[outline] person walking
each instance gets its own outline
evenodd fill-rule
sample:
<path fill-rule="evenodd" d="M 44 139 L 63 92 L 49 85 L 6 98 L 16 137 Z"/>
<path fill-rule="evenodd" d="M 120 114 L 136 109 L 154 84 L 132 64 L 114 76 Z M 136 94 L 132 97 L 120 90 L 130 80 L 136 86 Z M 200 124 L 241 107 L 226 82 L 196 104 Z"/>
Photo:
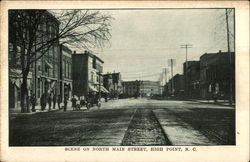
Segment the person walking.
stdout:
<path fill-rule="evenodd" d="M 37 111 L 35 109 L 36 102 L 36 99 L 34 94 L 32 94 L 30 100 L 30 101 L 32 105 L 32 112 L 33 112 Z"/>
<path fill-rule="evenodd" d="M 61 97 L 62 96 L 58 95 L 57 100 L 58 105 L 58 109 L 61 109 L 60 105 L 61 103 Z"/>
<path fill-rule="evenodd" d="M 57 97 L 55 93 L 53 96 L 53 108 L 54 110 L 56 105 L 57 99 Z"/>
<path fill-rule="evenodd" d="M 46 98 L 46 97 L 45 93 L 43 93 L 40 100 L 41 108 L 42 111 L 44 111 L 46 107 L 46 101 L 47 103 Z"/>
<path fill-rule="evenodd" d="M 68 98 L 66 94 L 64 97 L 64 111 L 68 110 L 67 109 L 67 104 L 68 100 L 67 102 Z"/>
<path fill-rule="evenodd" d="M 74 110 L 76 110 L 76 104 L 77 100 L 73 94 L 73 96 L 71 100 L 73 109 Z"/>
<path fill-rule="evenodd" d="M 51 111 L 51 107 L 52 99 L 51 94 L 49 94 L 47 99 L 49 107 L 49 111 Z"/>
<path fill-rule="evenodd" d="M 108 102 L 108 95 L 109 94 L 105 93 L 105 102 Z"/>

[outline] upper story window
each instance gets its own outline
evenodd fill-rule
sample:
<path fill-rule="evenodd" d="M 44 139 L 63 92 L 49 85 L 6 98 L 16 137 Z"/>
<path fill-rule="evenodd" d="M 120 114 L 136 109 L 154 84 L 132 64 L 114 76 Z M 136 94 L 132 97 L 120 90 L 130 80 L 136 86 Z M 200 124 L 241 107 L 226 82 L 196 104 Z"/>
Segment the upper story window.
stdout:
<path fill-rule="evenodd" d="M 94 79 L 94 74 L 95 73 L 91 72 L 91 80 L 93 83 Z"/>
<path fill-rule="evenodd" d="M 95 70 L 96 68 L 96 58 L 93 58 L 93 66 L 92 66 Z"/>

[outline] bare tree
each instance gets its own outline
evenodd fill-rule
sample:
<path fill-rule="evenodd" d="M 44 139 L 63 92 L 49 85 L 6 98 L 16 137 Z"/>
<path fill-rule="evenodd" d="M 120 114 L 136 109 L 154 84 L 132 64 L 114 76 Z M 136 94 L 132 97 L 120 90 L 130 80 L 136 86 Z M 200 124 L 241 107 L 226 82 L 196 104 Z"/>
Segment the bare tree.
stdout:
<path fill-rule="evenodd" d="M 19 67 L 22 71 L 21 98 L 21 109 L 23 113 L 29 110 L 27 102 L 28 102 L 27 78 L 30 71 L 31 64 L 38 60 L 50 50 L 54 44 L 62 43 L 72 47 L 88 49 L 91 48 L 102 48 L 110 40 L 111 34 L 110 35 L 112 17 L 104 14 L 97 10 L 53 10 L 49 11 L 43 10 L 9 10 L 9 40 L 13 47 L 9 55 L 10 60 L 10 68 L 18 66 L 18 59 L 20 63 Z M 44 30 L 46 22 L 51 22 L 52 19 L 57 22 L 56 28 L 57 30 L 50 32 Z M 17 44 L 21 48 L 18 53 Z"/>

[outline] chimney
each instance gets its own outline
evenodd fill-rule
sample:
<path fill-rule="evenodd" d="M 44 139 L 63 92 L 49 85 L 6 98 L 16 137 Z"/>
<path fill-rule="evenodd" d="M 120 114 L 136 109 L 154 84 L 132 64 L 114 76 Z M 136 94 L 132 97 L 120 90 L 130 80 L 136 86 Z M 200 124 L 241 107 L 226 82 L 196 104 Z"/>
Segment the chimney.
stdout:
<path fill-rule="evenodd" d="M 219 50 L 219 53 L 221 53 L 221 50 Z"/>
<path fill-rule="evenodd" d="M 74 51 L 73 54 L 76 54 L 76 51 Z"/>

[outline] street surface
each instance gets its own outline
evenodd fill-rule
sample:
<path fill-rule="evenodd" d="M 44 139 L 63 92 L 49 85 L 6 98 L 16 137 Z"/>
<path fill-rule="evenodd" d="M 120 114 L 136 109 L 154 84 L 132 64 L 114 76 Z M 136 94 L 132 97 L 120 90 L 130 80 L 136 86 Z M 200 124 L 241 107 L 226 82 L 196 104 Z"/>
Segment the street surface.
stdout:
<path fill-rule="evenodd" d="M 78 111 L 74 111 L 70 107 L 66 113 L 62 111 L 29 114 L 11 114 L 9 126 L 10 128 L 10 146 L 95 146 L 134 145 L 138 146 L 169 145 L 235 145 L 235 109 L 227 106 L 221 106 L 210 103 L 203 103 L 192 101 L 148 100 L 150 99 L 120 99 L 118 100 L 111 100 L 107 103 L 103 102 L 101 108 L 94 107 L 87 111 L 85 107 Z"/>

